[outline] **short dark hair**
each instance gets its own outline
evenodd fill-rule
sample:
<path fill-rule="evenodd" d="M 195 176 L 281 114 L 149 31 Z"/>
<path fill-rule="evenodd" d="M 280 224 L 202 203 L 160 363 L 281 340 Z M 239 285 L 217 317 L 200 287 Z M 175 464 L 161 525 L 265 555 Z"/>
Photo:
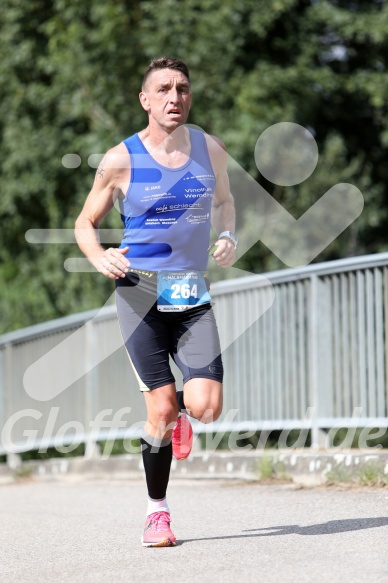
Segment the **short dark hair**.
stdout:
<path fill-rule="evenodd" d="M 169 69 L 177 70 L 184 74 L 187 78 L 190 84 L 189 70 L 186 64 L 182 61 L 178 59 L 165 56 L 161 56 L 163 57 L 156 58 L 151 61 L 145 74 L 143 78 L 142 89 L 144 90 L 147 80 L 151 73 L 158 70 Z"/>

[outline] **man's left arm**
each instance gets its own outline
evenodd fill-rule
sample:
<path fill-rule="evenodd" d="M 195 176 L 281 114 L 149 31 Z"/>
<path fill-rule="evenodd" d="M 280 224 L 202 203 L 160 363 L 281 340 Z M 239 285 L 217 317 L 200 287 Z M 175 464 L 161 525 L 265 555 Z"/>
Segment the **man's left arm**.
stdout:
<path fill-rule="evenodd" d="M 230 192 L 229 178 L 227 172 L 227 153 L 224 145 L 219 139 L 214 136 L 206 136 L 209 154 L 213 169 L 216 175 L 216 186 L 212 201 L 212 206 L 211 219 L 212 225 L 219 238 L 215 243 L 216 249 L 212 255 L 217 264 L 223 267 L 229 267 L 234 263 L 237 240 L 234 235 L 235 231 L 235 209 L 233 196 Z"/>

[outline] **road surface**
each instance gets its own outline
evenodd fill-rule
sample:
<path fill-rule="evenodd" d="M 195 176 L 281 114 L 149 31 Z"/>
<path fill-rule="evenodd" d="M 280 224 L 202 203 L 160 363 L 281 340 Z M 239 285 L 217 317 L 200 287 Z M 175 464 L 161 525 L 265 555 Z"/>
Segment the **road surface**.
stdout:
<path fill-rule="evenodd" d="M 0 561 L 0 583 L 71 583 L 104 582 L 151 583 L 184 582 L 212 583 L 259 582 L 271 583 L 352 582 L 388 581 L 388 490 L 346 491 L 331 489 L 297 489 L 290 485 L 263 485 L 212 480 L 172 480 L 169 492 L 169 502 L 172 513 L 172 528 L 179 540 L 176 548 L 145 549 L 140 546 L 140 537 L 145 515 L 145 483 L 139 480 L 115 480 L 71 481 L 62 479 L 58 481 L 28 481 L 0 486 L 1 536 Z"/>

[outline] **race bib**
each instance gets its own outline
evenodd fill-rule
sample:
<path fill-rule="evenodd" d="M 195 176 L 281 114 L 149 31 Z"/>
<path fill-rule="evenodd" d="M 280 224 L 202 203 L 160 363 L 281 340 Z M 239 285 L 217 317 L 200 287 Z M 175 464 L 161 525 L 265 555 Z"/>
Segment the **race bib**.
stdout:
<path fill-rule="evenodd" d="M 157 293 L 158 293 L 157 307 L 159 311 L 166 311 L 170 312 L 186 310 L 211 301 L 210 295 L 208 291 L 203 271 L 160 271 L 158 274 Z"/>

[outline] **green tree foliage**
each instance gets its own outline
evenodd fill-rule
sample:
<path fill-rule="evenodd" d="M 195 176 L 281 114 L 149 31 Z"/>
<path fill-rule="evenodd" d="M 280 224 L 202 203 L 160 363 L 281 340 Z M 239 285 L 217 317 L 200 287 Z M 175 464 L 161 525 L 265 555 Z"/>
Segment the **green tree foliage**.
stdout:
<path fill-rule="evenodd" d="M 104 304 L 113 292 L 113 283 L 94 273 L 68 273 L 64 267 L 65 258 L 81 256 L 74 244 L 28 244 L 24 234 L 30 229 L 71 229 L 93 181 L 94 170 L 87 164 L 89 155 L 103 152 L 147 123 L 137 97 L 146 64 L 154 57 L 166 53 L 187 60 L 192 74 L 194 98 L 191 122 L 222 138 L 232 156 L 295 216 L 300 216 L 329 188 L 338 182 L 353 182 L 363 192 L 366 205 L 361 217 L 316 259 L 321 260 L 386 250 L 388 168 L 386 162 L 388 143 L 387 110 L 388 6 L 382 1 L 300 0 L 151 0 L 28 0 L 0 0 L 2 19 L 0 26 L 0 190 L 0 290 L 1 332 Z M 280 121 L 293 121 L 310 129 L 318 143 L 320 156 L 314 175 L 296 187 L 275 187 L 258 174 L 253 155 L 256 141 L 263 130 Z M 254 272 L 283 267 L 282 263 L 259 242 L 240 260 L 240 266 Z M 254 213 L 240 208 L 239 227 L 241 239 L 255 228 Z M 63 155 L 76 152 L 83 159 L 80 168 L 68 169 L 61 164 Z M 104 226 L 118 226 L 118 213 L 111 213 Z"/>
<path fill-rule="evenodd" d="M 136 9 L 128 10 L 124 2 L 99 2 L 59 1 L 48 3 L 43 0 L 34 0 L 28 3 L 2 0 L 3 18 L 0 39 L 1 53 L 7 57 L 1 61 L 0 85 L 1 105 L 1 199 L 0 203 L 1 231 L 0 259 L 2 331 L 101 305 L 107 300 L 113 291 L 111 282 L 92 274 L 67 273 L 63 267 L 65 258 L 80 255 L 75 245 L 31 245 L 26 242 L 25 233 L 30 229 L 73 229 L 74 223 L 93 180 L 94 171 L 88 165 L 88 155 L 103 152 L 144 123 L 137 102 L 141 63 L 137 59 L 138 25 L 139 15 Z M 61 163 L 62 158 L 67 152 L 81 155 L 82 165 L 76 169 L 67 169 Z M 106 226 L 116 222 L 114 216 L 108 219 Z"/>

